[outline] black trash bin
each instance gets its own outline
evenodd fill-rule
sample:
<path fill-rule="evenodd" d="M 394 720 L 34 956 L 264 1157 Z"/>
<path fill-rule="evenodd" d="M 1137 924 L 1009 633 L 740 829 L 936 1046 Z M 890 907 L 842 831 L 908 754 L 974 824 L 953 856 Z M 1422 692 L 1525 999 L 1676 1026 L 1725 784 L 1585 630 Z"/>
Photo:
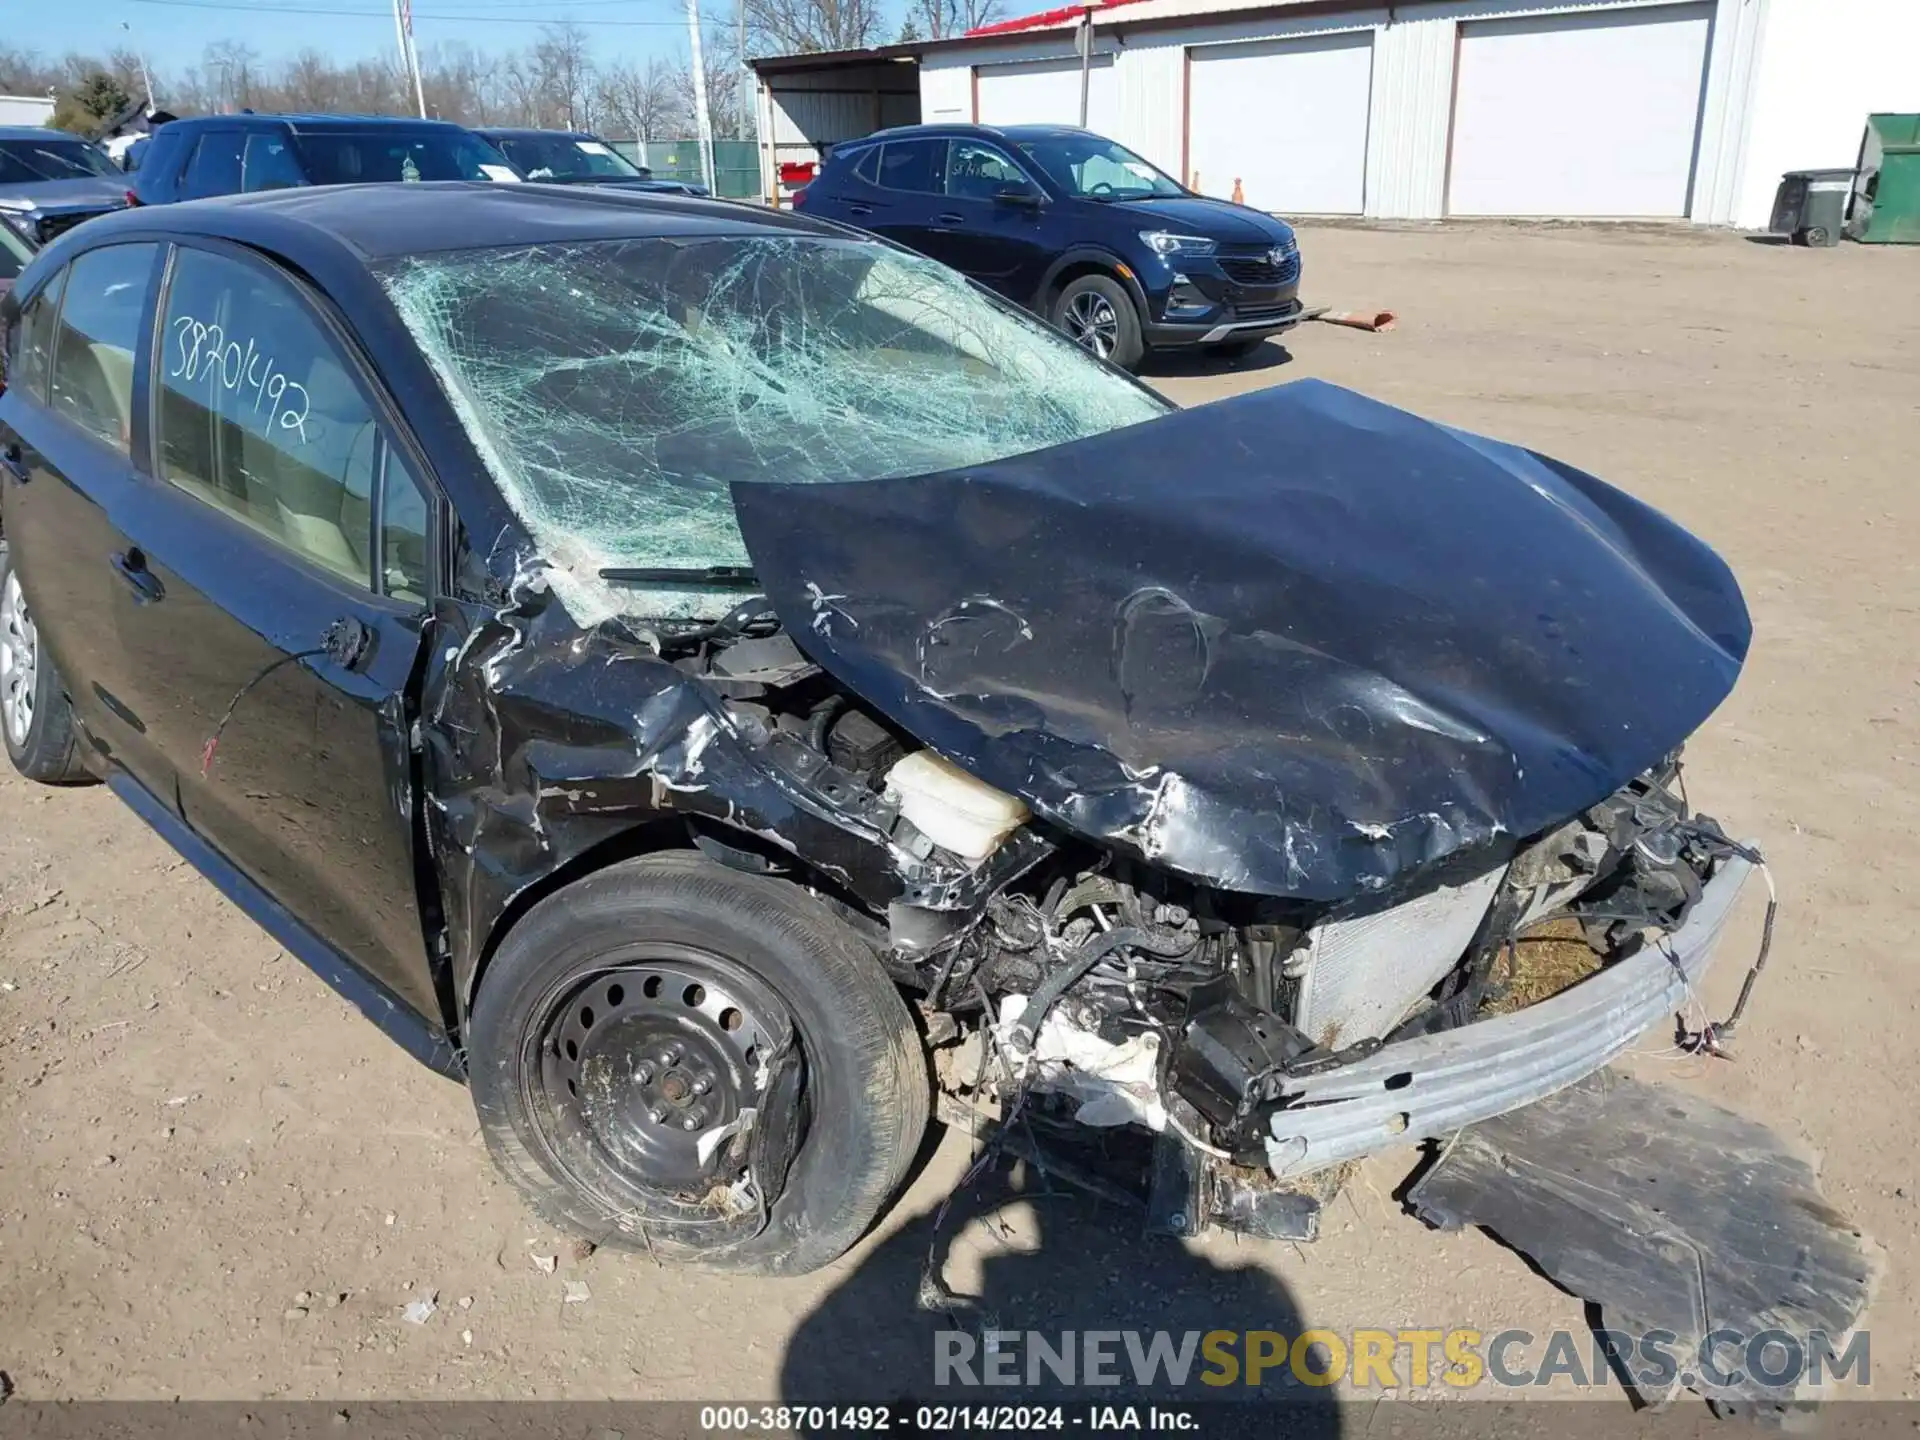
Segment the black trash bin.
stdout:
<path fill-rule="evenodd" d="M 1789 172 L 1784 175 L 1776 194 L 1770 230 L 1790 236 L 1792 243 L 1799 245 L 1833 246 L 1839 243 L 1854 182 L 1854 170 L 1836 168 Z"/>

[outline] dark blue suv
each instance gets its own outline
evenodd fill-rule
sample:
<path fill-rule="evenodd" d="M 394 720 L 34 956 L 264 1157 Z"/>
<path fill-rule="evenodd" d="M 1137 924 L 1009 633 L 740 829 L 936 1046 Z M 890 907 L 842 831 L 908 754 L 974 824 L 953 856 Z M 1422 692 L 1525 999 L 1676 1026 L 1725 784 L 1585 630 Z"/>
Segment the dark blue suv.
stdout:
<path fill-rule="evenodd" d="M 147 143 L 133 181 L 134 201 L 147 205 L 300 186 L 431 180 L 520 181 L 521 175 L 491 143 L 463 127 L 448 122 L 394 117 L 243 113 L 176 119 L 159 128 Z"/>
<path fill-rule="evenodd" d="M 1097 355 L 1128 368 L 1148 350 L 1197 346 L 1238 354 L 1300 321 L 1299 256 L 1292 227 L 1262 211 L 1195 195 L 1123 146 L 1083 130 L 1051 126 L 927 125 L 886 130 L 834 148 L 820 174 L 794 201 L 807 214 L 857 225 L 940 260 L 1049 319 Z"/>

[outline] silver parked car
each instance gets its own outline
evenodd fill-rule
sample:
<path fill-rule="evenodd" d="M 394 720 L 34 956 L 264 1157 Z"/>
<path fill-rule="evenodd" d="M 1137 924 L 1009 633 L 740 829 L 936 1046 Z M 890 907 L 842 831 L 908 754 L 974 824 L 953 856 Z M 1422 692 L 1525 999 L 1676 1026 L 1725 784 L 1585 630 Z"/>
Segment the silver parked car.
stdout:
<path fill-rule="evenodd" d="M 80 137 L 41 127 L 0 126 L 0 201 L 12 201 L 16 214 L 22 215 L 38 242 L 45 243 L 84 220 L 128 205 L 126 176 L 101 147 Z"/>

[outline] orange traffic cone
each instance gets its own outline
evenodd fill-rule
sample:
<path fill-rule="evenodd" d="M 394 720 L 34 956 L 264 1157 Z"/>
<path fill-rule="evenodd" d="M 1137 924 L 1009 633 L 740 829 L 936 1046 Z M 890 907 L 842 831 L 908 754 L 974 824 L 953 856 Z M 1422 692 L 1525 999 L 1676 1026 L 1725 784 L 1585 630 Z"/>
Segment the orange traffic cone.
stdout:
<path fill-rule="evenodd" d="M 1240 177 L 1235 177 L 1231 197 L 1232 202 L 1238 204 L 1244 204 L 1245 200 Z"/>

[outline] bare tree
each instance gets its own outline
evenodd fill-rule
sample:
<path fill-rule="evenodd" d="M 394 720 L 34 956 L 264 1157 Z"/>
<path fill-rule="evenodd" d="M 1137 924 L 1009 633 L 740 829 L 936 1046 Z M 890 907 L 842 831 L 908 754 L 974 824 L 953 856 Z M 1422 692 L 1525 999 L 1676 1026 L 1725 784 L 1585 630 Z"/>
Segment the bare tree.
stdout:
<path fill-rule="evenodd" d="M 242 42 L 224 40 L 208 45 L 203 53 L 203 68 L 217 75 L 223 103 L 221 109 L 231 111 L 256 105 L 254 68 L 258 61 L 258 53 Z"/>
<path fill-rule="evenodd" d="M 422 54 L 423 87 L 429 114 L 460 123 L 478 125 L 493 123 L 506 112 L 498 88 L 498 62 L 464 42 L 449 42 L 431 47 Z"/>
<path fill-rule="evenodd" d="M 589 40 L 583 28 L 570 22 L 543 26 L 533 56 L 535 69 L 540 81 L 543 103 L 549 106 L 564 129 L 575 130 L 591 128 L 593 115 L 594 68 Z"/>
<path fill-rule="evenodd" d="M 872 42 L 880 21 L 878 0 L 746 0 L 748 27 L 761 44 L 774 53 L 801 53 L 863 48 Z"/>
<path fill-rule="evenodd" d="M 454 39 L 422 50 L 422 86 L 430 114 L 465 124 L 513 124 L 590 129 L 603 124 L 616 136 L 656 141 L 691 137 L 696 131 L 689 64 L 657 58 L 599 66 L 583 27 L 558 23 L 545 27 L 533 47 L 495 55 Z M 151 75 L 158 104 L 176 114 L 216 113 L 241 108 L 404 115 L 414 113 L 412 85 L 395 56 L 384 52 L 352 61 L 339 61 L 312 46 L 275 62 L 265 62 L 247 45 L 223 40 L 207 47 L 198 63 Z M 72 113 L 99 92 L 102 79 L 139 100 L 146 96 L 135 51 L 117 51 L 104 57 L 73 53 L 53 59 L 19 47 L 0 45 L 0 93 L 51 94 Z M 730 26 L 715 25 L 702 45 L 715 135 L 739 134 L 743 77 L 736 37 Z M 873 31 L 878 0 L 752 0 L 796 6 L 811 16 L 817 45 L 847 43 Z M 994 0 L 951 0 L 954 4 L 977 6 Z"/>
<path fill-rule="evenodd" d="M 277 87 L 279 97 L 289 109 L 312 112 L 323 112 L 341 108 L 341 75 L 339 69 L 319 50 L 309 47 L 299 52 L 283 69 Z"/>
<path fill-rule="evenodd" d="M 622 138 L 650 141 L 674 137 L 677 133 L 691 133 L 694 127 L 687 105 L 683 102 L 679 73 L 656 57 L 641 67 L 625 60 L 600 71 L 599 104 L 608 131 Z"/>
<path fill-rule="evenodd" d="M 964 34 L 968 31 L 991 22 L 1001 14 L 1000 0 L 909 0 L 905 25 L 913 28 L 914 34 L 906 35 L 904 25 L 902 39 L 942 39 Z"/>
<path fill-rule="evenodd" d="M 736 39 L 728 32 L 716 28 L 703 37 L 702 47 L 706 94 L 713 134 L 717 138 L 740 138 L 740 115 L 738 101 L 743 74 Z M 690 59 L 682 55 L 674 72 L 674 85 L 680 111 L 686 117 L 689 135 L 697 132 L 696 99 Z"/>
<path fill-rule="evenodd" d="M 0 46 L 0 92 L 13 94 L 42 95 L 59 84 L 62 78 L 57 68 L 48 66 L 36 52 L 8 46 Z"/>

